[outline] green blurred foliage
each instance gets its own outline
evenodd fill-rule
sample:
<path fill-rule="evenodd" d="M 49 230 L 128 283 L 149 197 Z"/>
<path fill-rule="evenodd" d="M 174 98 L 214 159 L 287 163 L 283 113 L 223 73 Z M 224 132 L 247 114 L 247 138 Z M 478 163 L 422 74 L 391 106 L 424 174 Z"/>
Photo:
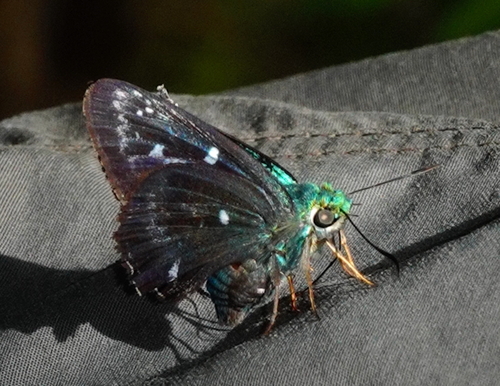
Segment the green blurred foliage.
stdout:
<path fill-rule="evenodd" d="M 32 2 L 5 0 L 0 5 L 0 58 L 4 71 L 0 73 L 0 118 L 24 110 L 43 107 L 81 98 L 87 82 L 103 77 L 121 78 L 151 89 L 163 82 L 171 92 L 202 94 L 244 86 L 382 54 L 475 34 L 500 28 L 500 0 L 475 1 L 469 0 L 258 0 L 242 2 L 226 0 L 118 0 L 78 2 L 67 0 L 39 0 Z"/>
<path fill-rule="evenodd" d="M 128 63 L 132 66 L 127 73 L 127 79 L 136 78 L 139 83 L 154 84 L 152 68 L 163 69 L 165 81 L 174 92 L 207 93 L 264 81 L 335 64 L 351 61 L 397 49 L 412 48 L 420 43 L 418 35 L 403 29 L 408 19 L 404 14 L 411 15 L 412 6 L 408 7 L 400 0 L 264 0 L 248 2 L 241 2 L 218 0 L 174 2 L 166 6 L 163 0 L 149 0 L 147 8 L 141 1 L 129 1 L 127 7 L 129 20 L 148 21 L 137 26 L 142 43 L 136 42 L 141 51 Z M 428 32 L 420 32 L 422 45 L 426 43 Z"/>
<path fill-rule="evenodd" d="M 437 40 L 441 41 L 459 38 L 464 36 L 480 34 L 485 31 L 498 29 L 500 25 L 500 1 L 496 0 L 485 0 L 481 1 L 465 0 L 453 2 L 453 6 L 450 6 L 436 27 L 436 32 L 435 36 Z"/>

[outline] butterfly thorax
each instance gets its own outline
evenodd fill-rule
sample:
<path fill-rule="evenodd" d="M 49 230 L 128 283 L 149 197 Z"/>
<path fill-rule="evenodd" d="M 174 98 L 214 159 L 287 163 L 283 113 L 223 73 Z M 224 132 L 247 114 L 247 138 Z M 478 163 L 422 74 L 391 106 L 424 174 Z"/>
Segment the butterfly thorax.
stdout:
<path fill-rule="evenodd" d="M 302 258 L 304 250 L 310 248 L 308 255 L 310 256 L 315 249 L 322 244 L 321 240 L 331 239 L 334 233 L 341 230 L 351 206 L 352 201 L 346 197 L 342 191 L 333 189 L 331 185 L 326 183 L 319 185 L 311 183 L 295 184 L 287 186 L 287 190 L 294 203 L 296 219 L 301 225 L 289 239 L 284 239 L 275 246 L 277 261 L 281 272 L 285 275 L 297 268 Z"/>

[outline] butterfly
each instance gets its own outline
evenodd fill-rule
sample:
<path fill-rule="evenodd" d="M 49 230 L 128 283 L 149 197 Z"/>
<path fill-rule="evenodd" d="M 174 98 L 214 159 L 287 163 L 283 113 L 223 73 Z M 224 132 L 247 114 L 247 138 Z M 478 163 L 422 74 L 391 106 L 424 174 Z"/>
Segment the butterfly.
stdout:
<path fill-rule="evenodd" d="M 341 191 L 328 184 L 298 183 L 290 173 L 266 155 L 187 112 L 174 103 L 164 88 L 160 87 L 157 93 L 152 93 L 120 80 L 102 79 L 92 84 L 85 93 L 83 111 L 92 142 L 115 195 L 121 203 L 118 229 L 114 235 L 121 257 L 119 262 L 126 270 L 132 284 L 139 294 L 153 293 L 162 299 L 177 300 L 204 287 L 214 304 L 219 322 L 233 326 L 241 322 L 254 307 L 273 298 L 273 309 L 267 331 L 274 325 L 278 310 L 279 288 L 286 280 L 290 289 L 292 309 L 297 309 L 297 298 L 293 282 L 294 272 L 298 269 L 303 271 L 307 283 L 311 309 L 315 312 L 311 259 L 316 250 L 324 246 L 328 247 L 346 273 L 367 284 L 373 284 L 355 266 L 343 229 L 353 202 Z"/>

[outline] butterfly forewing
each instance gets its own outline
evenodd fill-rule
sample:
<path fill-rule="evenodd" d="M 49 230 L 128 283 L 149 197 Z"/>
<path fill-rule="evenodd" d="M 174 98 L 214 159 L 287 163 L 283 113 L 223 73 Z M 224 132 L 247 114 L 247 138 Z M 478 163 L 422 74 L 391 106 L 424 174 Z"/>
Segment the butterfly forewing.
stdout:
<path fill-rule="evenodd" d="M 297 182 L 293 175 L 280 165 L 267 156 L 256 149 L 243 142 L 232 136 L 224 134 L 229 138 L 248 153 L 254 158 L 266 169 L 276 178 L 281 185 L 287 185 L 296 184 Z"/>
<path fill-rule="evenodd" d="M 108 177 L 119 199 L 125 202 L 128 196 L 143 178 L 157 168 L 170 164 L 190 163 L 194 161 L 203 160 L 217 168 L 226 169 L 252 180 L 264 190 L 270 193 L 268 199 L 281 201 L 277 207 L 287 206 L 289 199 L 277 181 L 268 174 L 258 162 L 252 162 L 251 155 L 214 127 L 200 120 L 177 106 L 164 94 L 151 93 L 125 82 L 111 79 L 102 79 L 93 84 L 87 92 L 84 101 L 84 112 L 90 134 Z"/>
<path fill-rule="evenodd" d="M 165 295 L 175 297 L 198 288 L 221 268 L 249 260 L 257 262 L 260 272 L 274 269 L 268 264 L 276 243 L 294 235 L 300 225 L 296 218 L 294 204 L 282 184 L 295 183 L 292 176 L 268 158 L 226 135 L 176 106 L 165 94 L 150 93 L 125 82 L 105 79 L 92 84 L 86 94 L 83 106 L 88 128 L 104 169 L 117 196 L 123 204 L 119 218 L 120 226 L 115 236 L 122 254 L 122 259 L 140 293 L 156 290 Z"/>

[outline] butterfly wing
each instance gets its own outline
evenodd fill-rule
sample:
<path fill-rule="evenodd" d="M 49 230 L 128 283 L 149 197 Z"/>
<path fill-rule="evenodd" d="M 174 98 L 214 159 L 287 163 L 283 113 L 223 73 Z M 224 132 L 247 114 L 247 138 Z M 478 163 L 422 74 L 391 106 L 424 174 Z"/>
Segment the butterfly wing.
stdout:
<path fill-rule="evenodd" d="M 118 198 L 125 203 L 129 195 L 143 178 L 154 170 L 170 164 L 188 163 L 203 160 L 216 168 L 228 170 L 253 181 L 269 193 L 269 197 L 284 205 L 290 199 L 275 179 L 263 171 L 262 165 L 255 161 L 251 155 L 237 144 L 233 139 L 177 106 L 165 93 L 151 93 L 126 82 L 110 79 L 101 79 L 90 86 L 85 95 L 83 109 L 89 132 L 109 180 Z"/>
<path fill-rule="evenodd" d="M 284 168 L 269 157 L 254 148 L 232 136 L 228 134 L 222 133 L 225 135 L 254 158 L 271 174 L 275 177 L 280 184 L 285 186 L 288 185 L 296 184 L 297 182 L 293 175 Z"/>
<path fill-rule="evenodd" d="M 197 163 L 163 168 L 152 173 L 136 190 L 122 210 L 119 219 L 121 224 L 115 236 L 127 265 L 136 272 L 134 283 L 140 292 L 159 291 L 167 297 L 176 297 L 199 287 L 206 281 L 207 277 L 224 266 L 249 259 L 266 260 L 271 256 L 270 244 L 273 238 L 272 228 L 266 222 L 275 220 L 271 207 L 257 186 L 245 179 L 233 174 L 212 168 L 202 161 Z"/>
<path fill-rule="evenodd" d="M 112 187 L 123 205 L 119 218 L 120 226 L 115 235 L 123 260 L 140 292 L 158 291 L 167 297 L 176 297 L 200 287 L 211 275 L 232 264 L 237 265 L 253 259 L 265 273 L 261 278 L 265 280 L 272 275 L 270 261 L 275 243 L 298 228 L 293 201 L 270 168 L 271 160 L 176 106 L 165 93 L 150 93 L 125 82 L 108 79 L 103 79 L 93 84 L 87 92 L 84 101 L 84 112 L 91 137 Z M 262 292 L 258 283 L 254 292 Z"/>

